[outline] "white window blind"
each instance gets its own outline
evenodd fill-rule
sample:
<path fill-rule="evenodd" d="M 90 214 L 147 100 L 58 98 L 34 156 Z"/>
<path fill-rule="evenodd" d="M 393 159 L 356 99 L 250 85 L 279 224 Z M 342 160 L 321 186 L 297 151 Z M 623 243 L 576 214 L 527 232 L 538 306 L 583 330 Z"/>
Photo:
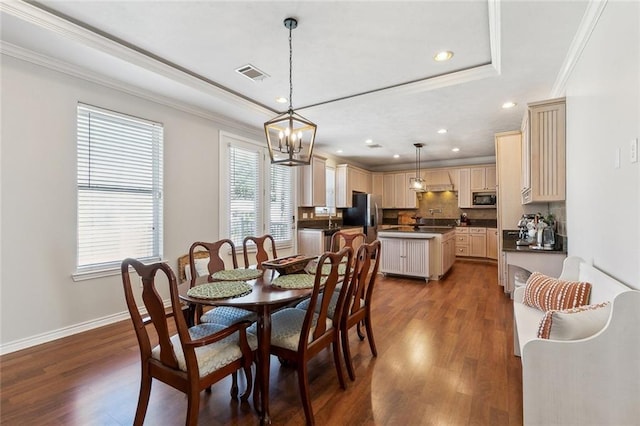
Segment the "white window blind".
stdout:
<path fill-rule="evenodd" d="M 227 143 L 228 179 L 227 222 L 229 237 L 237 247 L 241 247 L 243 239 L 247 236 L 258 236 L 268 233 L 272 235 L 280 248 L 293 245 L 292 229 L 293 205 L 293 189 L 292 185 L 293 171 L 291 167 L 270 164 L 268 155 L 264 146 L 230 138 L 231 142 Z"/>
<path fill-rule="evenodd" d="M 78 247 L 77 266 L 78 272 L 108 269 L 119 266 L 124 257 L 132 257 L 144 260 L 160 259 L 162 255 L 162 218 L 163 130 L 162 125 L 90 106 L 79 104 L 77 112 L 77 168 L 78 208 L 77 216 Z"/>

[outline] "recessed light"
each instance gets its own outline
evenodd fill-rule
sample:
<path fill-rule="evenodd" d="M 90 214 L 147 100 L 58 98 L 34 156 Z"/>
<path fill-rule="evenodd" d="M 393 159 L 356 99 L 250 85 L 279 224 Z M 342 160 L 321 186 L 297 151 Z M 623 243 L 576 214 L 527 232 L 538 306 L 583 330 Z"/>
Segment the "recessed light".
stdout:
<path fill-rule="evenodd" d="M 453 150 L 451 151 L 455 152 L 459 152 L 460 150 L 460 148 L 455 147 L 451 149 Z"/>
<path fill-rule="evenodd" d="M 440 129 L 436 132 L 439 134 L 443 134 L 447 133 L 447 129 L 441 128 L 443 129 Z"/>
<path fill-rule="evenodd" d="M 344 151 L 341 149 L 339 149 L 335 152 L 337 153 L 341 153 Z"/>
<path fill-rule="evenodd" d="M 399 154 L 395 154 L 394 153 L 393 158 L 398 158 L 401 156 Z"/>
<path fill-rule="evenodd" d="M 453 52 L 449 51 L 440 51 L 442 52 L 438 52 L 434 57 L 434 60 L 437 61 L 445 61 L 451 59 L 453 55 Z"/>
<path fill-rule="evenodd" d="M 277 103 L 281 103 L 282 104 L 287 103 L 288 99 L 284 97 L 277 97 L 276 100 Z"/>
<path fill-rule="evenodd" d="M 373 143 L 372 139 L 368 139 L 366 140 L 365 141 L 366 144 L 371 144 Z"/>
<path fill-rule="evenodd" d="M 508 109 L 516 106 L 517 104 L 514 102 L 511 101 L 503 103 L 502 108 L 504 109 Z"/>

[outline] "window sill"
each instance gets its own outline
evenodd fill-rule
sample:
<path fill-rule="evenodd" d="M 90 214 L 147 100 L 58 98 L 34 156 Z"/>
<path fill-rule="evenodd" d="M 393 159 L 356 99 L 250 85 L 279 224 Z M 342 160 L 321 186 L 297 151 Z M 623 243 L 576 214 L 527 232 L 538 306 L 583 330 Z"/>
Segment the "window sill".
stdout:
<path fill-rule="evenodd" d="M 74 282 L 78 282 L 113 276 L 120 275 L 121 271 L 121 264 L 110 266 L 100 269 L 94 269 L 76 270 L 71 276 Z M 156 262 L 160 259 L 140 259 L 140 261 L 146 264 Z M 167 263 L 167 260 L 162 260 L 163 263 Z"/>

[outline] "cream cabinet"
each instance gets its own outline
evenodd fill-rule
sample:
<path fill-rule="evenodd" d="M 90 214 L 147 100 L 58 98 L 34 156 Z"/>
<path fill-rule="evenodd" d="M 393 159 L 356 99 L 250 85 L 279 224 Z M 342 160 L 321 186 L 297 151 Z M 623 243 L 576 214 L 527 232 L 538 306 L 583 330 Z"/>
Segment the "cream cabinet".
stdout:
<path fill-rule="evenodd" d="M 498 258 L 498 228 L 486 228 L 486 257 L 490 259 L 497 260 Z"/>
<path fill-rule="evenodd" d="M 469 228 L 465 227 L 457 227 L 455 234 L 455 252 L 456 256 L 462 257 L 469 256 Z"/>
<path fill-rule="evenodd" d="M 371 173 L 365 170 L 361 169 L 345 164 L 336 165 L 336 206 L 339 208 L 345 208 L 352 207 L 352 195 L 353 191 L 367 193 L 371 193 Z"/>
<path fill-rule="evenodd" d="M 375 196 L 379 196 L 382 200 L 384 191 L 384 182 L 383 184 L 384 176 L 382 173 L 371 173 L 371 193 Z"/>
<path fill-rule="evenodd" d="M 566 137 L 565 133 L 566 111 L 565 98 L 561 98 L 529 104 L 523 132 L 521 194 L 522 204 L 537 202 L 565 201 L 566 181 Z"/>
<path fill-rule="evenodd" d="M 320 229 L 299 229 L 297 232 L 297 253 L 300 254 L 310 256 L 317 256 L 325 252 L 324 232 Z"/>
<path fill-rule="evenodd" d="M 496 191 L 496 166 L 487 166 L 485 167 L 475 167 L 470 169 L 470 185 L 471 191 Z"/>
<path fill-rule="evenodd" d="M 429 277 L 429 239 L 407 238 L 392 238 L 380 237 L 381 245 L 381 258 L 380 271 L 385 274 L 403 275 L 417 277 L 421 277 L 428 281 Z"/>
<path fill-rule="evenodd" d="M 462 168 L 458 170 L 458 208 L 472 208 L 471 180 L 470 179 L 470 168 Z"/>
<path fill-rule="evenodd" d="M 484 258 L 487 257 L 486 242 L 486 228 L 480 227 L 469 227 L 469 256 L 474 257 L 480 257 Z"/>
<path fill-rule="evenodd" d="M 455 261 L 456 255 L 456 238 L 455 240 L 456 233 L 454 231 L 443 234 L 441 243 L 440 270 L 440 277 L 448 272 L 453 265 Z"/>
<path fill-rule="evenodd" d="M 326 159 L 320 157 L 314 156 L 310 165 L 299 167 L 300 172 L 299 176 L 300 180 L 299 205 L 305 207 L 326 206 L 326 170 L 325 172 Z"/>
<path fill-rule="evenodd" d="M 417 208 L 417 196 L 415 191 L 409 189 L 409 179 L 416 175 L 412 172 L 408 173 L 404 172 L 398 172 L 396 173 L 387 173 L 383 175 L 383 208 L 404 208 L 413 209 Z"/>

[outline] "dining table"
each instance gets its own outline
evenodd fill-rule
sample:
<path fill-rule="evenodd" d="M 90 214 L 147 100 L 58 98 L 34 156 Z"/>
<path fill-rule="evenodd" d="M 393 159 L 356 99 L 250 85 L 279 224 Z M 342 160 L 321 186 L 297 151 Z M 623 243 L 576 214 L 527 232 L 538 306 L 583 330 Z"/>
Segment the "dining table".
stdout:
<path fill-rule="evenodd" d="M 271 320 L 271 314 L 276 310 L 291 304 L 310 295 L 313 288 L 295 289 L 285 289 L 272 285 L 275 279 L 279 276 L 278 272 L 272 269 L 265 269 L 261 277 L 246 281 L 252 288 L 250 293 L 238 297 L 224 298 L 206 298 L 192 297 L 186 294 L 191 286 L 190 282 L 186 282 L 178 286 L 180 299 L 189 305 L 192 310 L 192 316 L 196 306 L 227 306 L 240 308 L 255 312 L 257 316 L 257 340 L 258 344 L 256 359 L 256 389 L 259 393 L 258 398 L 254 395 L 254 406 L 260 417 L 260 424 L 271 424 L 269 412 L 269 386 L 270 364 Z M 196 279 L 195 286 L 215 281 L 210 277 L 204 276 Z"/>

